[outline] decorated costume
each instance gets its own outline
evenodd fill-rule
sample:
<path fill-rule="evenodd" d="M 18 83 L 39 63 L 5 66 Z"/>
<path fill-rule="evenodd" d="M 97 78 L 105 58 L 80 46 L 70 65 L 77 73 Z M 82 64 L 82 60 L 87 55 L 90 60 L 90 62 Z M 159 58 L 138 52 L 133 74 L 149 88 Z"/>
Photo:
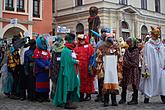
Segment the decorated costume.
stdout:
<path fill-rule="evenodd" d="M 131 84 L 133 89 L 132 100 L 127 103 L 131 105 L 136 104 L 138 104 L 138 90 L 140 78 L 139 69 L 138 70 L 139 64 L 139 50 L 137 46 L 137 43 L 136 38 L 129 37 L 127 40 L 127 44 L 129 45 L 129 48 L 125 50 L 124 56 L 123 59 L 123 78 L 121 84 L 122 88 L 121 99 L 119 102 L 119 104 L 122 104 L 126 102 L 126 99 L 127 87 L 130 83 Z"/>
<path fill-rule="evenodd" d="M 109 100 L 109 93 L 111 94 L 112 106 L 117 106 L 116 97 L 116 96 L 119 92 L 118 90 L 119 88 L 118 83 L 117 66 L 117 60 L 118 48 L 114 45 L 113 44 L 113 40 L 111 38 L 107 38 L 107 39 L 97 50 L 97 56 L 96 60 L 97 64 L 97 74 L 99 79 L 103 79 L 98 82 L 102 85 L 102 89 L 104 96 L 104 106 L 108 106 Z"/>
<path fill-rule="evenodd" d="M 44 37 L 40 36 L 39 36 L 36 41 L 37 43 L 37 48 L 35 49 L 33 57 L 35 61 L 35 67 L 34 69 L 36 77 L 36 87 L 37 97 L 38 101 L 42 102 L 43 101 L 49 101 L 49 74 L 50 58 L 50 52 L 47 50 L 48 46 L 48 42 Z"/>
<path fill-rule="evenodd" d="M 161 100 L 162 98 L 163 103 L 165 103 L 165 85 L 164 87 L 165 81 L 165 49 L 163 44 L 158 37 L 159 37 L 160 33 L 160 28 L 155 28 L 151 27 L 151 39 L 145 44 L 144 48 L 143 61 L 144 61 L 142 69 L 142 74 L 143 76 L 141 77 L 140 90 L 143 94 L 144 92 L 145 98 L 144 103 L 149 103 L 149 98 L 155 96 L 161 95 Z"/>
<path fill-rule="evenodd" d="M 50 75 L 52 82 L 52 83 L 51 98 L 53 99 L 54 97 L 56 86 L 59 73 L 60 67 L 61 53 L 64 47 L 64 43 L 63 39 L 59 36 L 57 38 L 56 36 L 54 43 L 53 42 L 52 55 L 50 69 Z"/>
<path fill-rule="evenodd" d="M 81 101 L 86 100 L 90 100 L 91 98 L 91 94 L 94 93 L 94 85 L 93 83 L 94 77 L 90 72 L 89 74 L 88 67 L 90 58 L 91 58 L 94 51 L 92 46 L 90 46 L 92 45 L 88 43 L 86 39 L 86 36 L 82 34 L 83 35 L 79 35 L 77 36 L 78 40 L 78 48 L 77 46 L 74 50 L 77 55 L 77 59 L 81 62 L 79 63 L 80 79 L 80 99 Z M 86 96 L 84 100 L 84 97 L 84 93 L 86 93 Z"/>
<path fill-rule="evenodd" d="M 79 91 L 80 83 L 79 74 L 76 68 L 77 68 L 78 61 L 76 60 L 76 56 L 72 49 L 74 49 L 76 45 L 74 43 L 75 36 L 76 35 L 68 33 L 65 38 L 66 42 L 65 46 L 61 54 L 60 69 L 60 71 L 58 77 L 56 88 L 56 90 L 53 102 L 54 102 L 55 106 L 60 106 L 64 105 L 66 109 L 75 109 L 76 107 L 71 105 L 72 100 L 73 101 L 77 101 L 78 100 L 80 95 Z"/>

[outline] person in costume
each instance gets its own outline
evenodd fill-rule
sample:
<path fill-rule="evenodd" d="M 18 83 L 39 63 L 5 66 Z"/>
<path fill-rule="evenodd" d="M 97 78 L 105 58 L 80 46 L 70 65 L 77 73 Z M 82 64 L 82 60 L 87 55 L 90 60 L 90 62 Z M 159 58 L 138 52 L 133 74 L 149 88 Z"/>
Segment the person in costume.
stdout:
<path fill-rule="evenodd" d="M 106 37 L 106 33 L 110 33 L 110 29 L 108 28 L 102 28 L 101 31 L 101 38 L 99 42 L 97 43 L 96 48 L 94 54 L 94 59 L 96 59 L 97 55 L 97 50 L 104 42 Z M 95 102 L 103 101 L 103 99 L 102 90 L 103 86 L 101 82 L 103 82 L 103 78 L 101 78 L 96 75 L 96 76 L 98 80 L 98 82 L 96 79 L 96 84 L 98 84 L 99 94 L 98 93 L 96 100 L 95 98 Z M 94 66 L 97 64 L 95 63 L 94 62 L 95 65 Z M 97 75 L 97 72 L 96 73 Z"/>
<path fill-rule="evenodd" d="M 80 34 L 77 36 L 78 42 L 78 48 L 77 46 L 74 50 L 77 55 L 77 59 L 81 62 L 79 63 L 80 77 L 80 101 L 87 101 L 91 99 L 91 94 L 94 93 L 94 87 L 93 80 L 94 82 L 94 77 L 93 75 L 89 73 L 88 68 L 90 58 L 91 58 L 94 51 L 93 47 L 88 42 L 86 39 L 86 36 L 82 34 Z M 86 96 L 84 99 L 84 95 L 86 94 Z"/>
<path fill-rule="evenodd" d="M 65 39 L 66 41 L 65 46 L 61 54 L 60 69 L 60 71 L 58 77 L 54 99 L 53 101 L 55 106 L 64 106 L 65 109 L 76 109 L 76 106 L 72 105 L 72 101 L 78 101 L 80 97 L 80 83 L 78 67 L 79 62 L 76 58 L 76 55 L 74 51 L 73 51 L 76 46 L 74 42 L 75 36 L 75 35 L 71 33 L 67 33 Z"/>
<path fill-rule="evenodd" d="M 10 97 L 12 99 L 19 99 L 20 97 L 20 83 L 19 85 L 20 77 L 20 63 L 21 65 L 19 51 L 18 49 L 13 50 L 15 51 L 10 51 L 10 52 L 7 57 L 9 57 L 6 59 L 8 59 L 7 63 L 8 67 L 8 71 L 12 74 L 13 80 L 12 91 Z M 14 36 L 12 39 L 12 44 L 14 44 L 19 38 L 19 36 Z M 11 46 L 10 49 L 12 48 Z"/>
<path fill-rule="evenodd" d="M 126 41 L 129 46 L 127 50 L 126 48 L 123 59 L 123 78 L 121 84 L 122 88 L 121 99 L 119 102 L 119 104 L 123 104 L 126 103 L 127 86 L 130 84 L 131 84 L 133 89 L 132 100 L 129 102 L 128 103 L 129 105 L 138 104 L 138 90 L 140 78 L 139 69 L 138 70 L 139 64 L 139 50 L 137 46 L 137 43 L 136 38 L 130 37 L 126 39 Z"/>
<path fill-rule="evenodd" d="M 35 62 L 34 71 L 35 69 L 36 83 L 36 93 L 37 97 L 36 95 L 38 101 L 41 102 L 45 101 L 49 102 L 50 101 L 49 98 L 49 75 L 50 59 L 50 52 L 46 49 L 48 49 L 48 40 L 42 36 L 39 36 L 36 41 L 37 47 L 34 52 L 33 59 L 34 57 Z"/>
<path fill-rule="evenodd" d="M 160 95 L 163 103 L 165 104 L 165 85 L 164 87 L 165 81 L 165 49 L 163 44 L 160 40 L 159 38 L 160 34 L 160 27 L 154 28 L 155 27 L 151 27 L 151 37 L 148 42 L 147 41 L 144 47 L 143 58 L 143 59 L 142 74 L 140 86 L 140 91 L 144 94 L 145 98 L 144 99 L 144 103 L 149 103 L 149 98 Z"/>
<path fill-rule="evenodd" d="M 109 94 L 111 94 L 112 107 L 113 106 L 117 106 L 116 97 L 117 94 L 119 94 L 118 78 L 117 69 L 117 61 L 118 49 L 119 51 L 118 47 L 115 46 L 117 45 L 113 45 L 113 39 L 111 37 L 107 37 L 105 41 L 97 50 L 97 56 L 96 60 L 97 64 L 97 73 L 99 80 L 100 78 L 102 82 L 99 82 L 102 86 L 101 90 L 104 95 L 104 107 L 108 106 L 109 100 Z"/>
<path fill-rule="evenodd" d="M 53 99 L 54 97 L 56 86 L 59 72 L 60 68 L 61 53 L 64 48 L 64 40 L 59 36 L 58 35 L 55 39 L 54 43 L 53 44 L 52 51 L 52 55 L 50 67 L 50 75 L 52 83 L 51 98 Z"/>
<path fill-rule="evenodd" d="M 25 78 L 27 93 L 28 100 L 33 101 L 34 101 L 36 97 L 35 94 L 35 74 L 33 70 L 34 68 L 34 59 L 31 57 L 34 55 L 34 51 L 36 48 L 36 41 L 34 40 L 30 40 L 29 44 L 30 46 L 28 50 L 26 52 L 25 50 L 24 59 L 24 66 L 25 74 Z"/>

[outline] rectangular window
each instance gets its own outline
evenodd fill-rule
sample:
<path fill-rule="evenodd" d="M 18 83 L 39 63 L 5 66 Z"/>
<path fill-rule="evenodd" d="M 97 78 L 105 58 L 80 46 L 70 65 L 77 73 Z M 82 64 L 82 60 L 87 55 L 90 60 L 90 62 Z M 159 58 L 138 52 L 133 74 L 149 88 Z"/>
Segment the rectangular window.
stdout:
<path fill-rule="evenodd" d="M 141 0 L 141 8 L 147 10 L 147 0 Z"/>
<path fill-rule="evenodd" d="M 33 0 L 33 17 L 40 17 L 40 0 Z"/>
<path fill-rule="evenodd" d="M 24 0 L 17 0 L 17 11 L 21 12 L 25 12 L 24 5 Z"/>
<path fill-rule="evenodd" d="M 14 11 L 13 0 L 5 0 L 5 10 Z"/>
<path fill-rule="evenodd" d="M 81 0 L 76 0 L 75 4 L 76 2 L 76 6 L 82 6 L 83 5 L 83 1 Z"/>
<path fill-rule="evenodd" d="M 155 11 L 160 13 L 160 0 L 155 0 Z"/>
<path fill-rule="evenodd" d="M 119 4 L 123 5 L 127 5 L 127 0 L 119 0 Z"/>

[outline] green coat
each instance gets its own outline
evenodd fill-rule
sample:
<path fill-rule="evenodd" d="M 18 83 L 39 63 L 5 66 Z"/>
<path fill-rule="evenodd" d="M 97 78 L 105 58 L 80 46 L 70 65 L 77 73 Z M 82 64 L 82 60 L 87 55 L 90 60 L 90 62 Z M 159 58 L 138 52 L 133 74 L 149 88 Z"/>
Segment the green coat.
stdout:
<path fill-rule="evenodd" d="M 79 87 L 80 89 L 80 83 L 79 74 L 76 74 L 75 67 L 77 63 L 75 59 L 72 58 L 71 53 L 72 55 L 72 50 L 68 49 L 70 48 L 65 47 L 64 48 L 61 54 L 61 63 L 60 70 L 57 83 L 56 90 L 56 91 L 53 102 L 55 106 L 60 105 L 62 105 L 66 103 L 67 101 L 67 93 L 68 91 L 73 92 L 72 97 L 71 95 L 71 100 L 73 101 L 77 101 L 79 100 L 80 94 Z"/>

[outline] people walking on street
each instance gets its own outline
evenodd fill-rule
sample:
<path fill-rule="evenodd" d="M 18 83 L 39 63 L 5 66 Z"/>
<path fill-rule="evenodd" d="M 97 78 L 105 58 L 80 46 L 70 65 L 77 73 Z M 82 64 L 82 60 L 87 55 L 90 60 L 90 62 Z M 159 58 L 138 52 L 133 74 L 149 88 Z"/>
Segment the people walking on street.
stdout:
<path fill-rule="evenodd" d="M 140 86 L 140 91 L 144 94 L 145 98 L 144 99 L 144 103 L 149 103 L 149 98 L 160 95 L 163 103 L 165 104 L 165 85 L 164 87 L 165 81 L 165 49 L 163 44 L 160 40 L 159 38 L 160 34 L 160 27 L 154 28 L 155 27 L 151 27 L 151 38 L 146 43 L 144 47 L 143 62 L 142 74 Z"/>
<path fill-rule="evenodd" d="M 65 46 L 61 54 L 61 58 L 60 71 L 58 77 L 56 89 L 55 96 L 53 101 L 55 106 L 64 106 L 65 109 L 76 109 L 77 107 L 73 105 L 72 106 L 72 101 L 78 101 L 80 96 L 80 89 L 79 91 L 80 83 L 78 67 L 79 62 L 76 58 L 76 55 L 74 51 L 73 51 L 75 47 L 76 46 L 74 42 L 75 38 L 75 35 L 71 33 L 67 33 L 65 39 L 66 41 Z"/>
<path fill-rule="evenodd" d="M 50 52 L 46 49 L 48 49 L 48 40 L 42 36 L 39 36 L 36 41 L 37 45 L 37 48 L 35 49 L 33 57 L 35 61 L 35 66 L 33 67 L 35 67 L 34 71 L 35 69 L 36 83 L 36 91 L 37 99 L 39 102 L 43 102 L 44 101 L 48 102 L 50 101 L 49 98 L 49 74 L 50 58 Z"/>
<path fill-rule="evenodd" d="M 132 100 L 126 104 L 132 105 L 137 104 L 138 104 L 138 89 L 140 80 L 139 67 L 139 50 L 137 46 L 137 43 L 136 38 L 130 37 L 126 39 L 126 41 L 129 46 L 127 50 L 126 48 L 124 55 L 123 60 L 124 58 L 123 63 L 123 78 L 121 84 L 122 88 L 121 99 L 119 102 L 119 104 L 123 104 L 126 103 L 127 86 L 131 84 L 133 89 Z"/>
<path fill-rule="evenodd" d="M 109 94 L 111 94 L 112 107 L 113 106 L 117 106 L 116 95 L 119 94 L 118 76 L 117 71 L 117 62 L 118 48 L 114 45 L 113 44 L 113 39 L 109 37 L 107 37 L 105 41 L 97 50 L 97 59 L 96 57 L 98 75 L 99 79 L 101 79 L 99 83 L 103 86 L 102 87 L 100 91 L 102 91 L 102 94 L 104 94 L 104 107 L 108 106 L 109 104 Z"/>
<path fill-rule="evenodd" d="M 86 36 L 82 34 L 79 34 L 77 37 L 78 41 L 78 45 L 74 50 L 77 56 L 77 60 L 81 61 L 79 63 L 80 80 L 80 101 L 87 101 L 91 100 L 91 94 L 94 93 L 94 82 L 93 84 L 94 79 L 94 75 L 91 74 L 93 73 L 89 73 L 88 69 L 89 61 L 93 54 L 94 50 L 92 46 L 88 42 L 86 39 Z M 84 98 L 85 93 L 86 95 Z"/>

